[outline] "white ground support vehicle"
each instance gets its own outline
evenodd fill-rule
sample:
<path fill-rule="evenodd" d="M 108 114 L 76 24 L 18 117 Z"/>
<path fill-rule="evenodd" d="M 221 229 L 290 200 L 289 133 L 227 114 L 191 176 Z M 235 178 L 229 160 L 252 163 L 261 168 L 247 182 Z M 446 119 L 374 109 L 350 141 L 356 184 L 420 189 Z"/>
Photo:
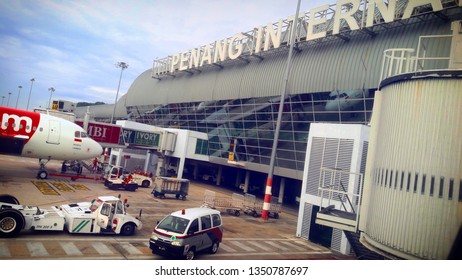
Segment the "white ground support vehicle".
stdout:
<path fill-rule="evenodd" d="M 167 216 L 161 221 L 157 225 L 153 230 L 149 242 L 149 246 L 153 254 L 157 254 L 168 257 L 178 257 L 190 260 L 194 259 L 196 253 L 203 251 L 207 251 L 214 255 L 218 251 L 219 245 L 222 240 L 223 234 L 223 228 L 222 219 L 219 211 L 208 208 L 189 208 L 174 212 Z"/>
<path fill-rule="evenodd" d="M 48 210 L 40 208 L 36 206 L 29 206 L 21 205 L 15 197 L 10 195 L 0 195 L 0 237 L 15 237 L 23 230 L 62 231 L 66 229 L 69 233 L 103 233 L 127 235 L 133 235 L 136 229 L 140 230 L 143 227 L 139 217 L 134 217 L 125 212 L 128 205 L 126 201 L 114 196 L 101 196 L 94 199 L 90 202 L 82 202 L 62 205 L 58 207 L 53 206 Z"/>
<path fill-rule="evenodd" d="M 103 177 L 105 186 L 114 189 L 124 189 L 134 191 L 139 187 L 143 187 L 147 188 L 152 185 L 152 178 L 146 175 L 141 172 L 127 172 L 124 168 L 120 166 L 108 165 L 104 171 Z"/>

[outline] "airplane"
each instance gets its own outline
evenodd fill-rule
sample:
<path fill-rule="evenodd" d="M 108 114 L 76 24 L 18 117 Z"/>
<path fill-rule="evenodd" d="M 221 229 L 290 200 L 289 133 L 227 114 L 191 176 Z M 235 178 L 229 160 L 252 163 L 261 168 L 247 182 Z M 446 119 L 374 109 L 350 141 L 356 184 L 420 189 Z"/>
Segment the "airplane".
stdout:
<path fill-rule="evenodd" d="M 6 154 L 39 159 L 40 168 L 37 174 L 37 179 L 47 179 L 48 173 L 44 166 L 51 160 L 84 160 L 97 157 L 101 155 L 103 150 L 101 145 L 89 137 L 83 128 L 76 124 L 68 120 L 43 113 L 22 110 L 0 106 L 0 154 Z"/>
<path fill-rule="evenodd" d="M 367 90 L 358 89 L 356 90 L 350 90 L 340 91 L 336 90 L 332 91 L 329 95 L 329 99 L 325 106 L 325 111 L 343 111 L 351 108 L 360 103 L 364 103 L 364 98 L 368 98 L 369 95 Z"/>

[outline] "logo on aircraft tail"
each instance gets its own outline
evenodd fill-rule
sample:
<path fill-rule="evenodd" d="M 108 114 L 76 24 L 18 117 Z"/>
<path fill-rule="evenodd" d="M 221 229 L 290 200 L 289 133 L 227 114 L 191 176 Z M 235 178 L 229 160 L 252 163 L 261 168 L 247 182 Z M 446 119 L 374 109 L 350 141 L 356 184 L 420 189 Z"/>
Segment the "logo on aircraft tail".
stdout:
<path fill-rule="evenodd" d="M 37 128 L 39 122 L 40 116 L 39 114 L 31 113 L 31 115 L 21 116 L 18 115 L 14 112 L 8 113 L 10 112 L 3 112 L 1 115 L 1 125 L 0 123 L 1 132 L 0 134 L 4 136 L 16 136 L 21 135 L 30 137 L 34 133 Z"/>

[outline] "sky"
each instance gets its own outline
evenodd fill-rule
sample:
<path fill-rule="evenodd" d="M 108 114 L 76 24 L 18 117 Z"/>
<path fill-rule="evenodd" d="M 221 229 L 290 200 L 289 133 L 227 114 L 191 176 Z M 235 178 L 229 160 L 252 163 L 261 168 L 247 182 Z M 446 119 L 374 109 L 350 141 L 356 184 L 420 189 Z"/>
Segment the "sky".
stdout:
<path fill-rule="evenodd" d="M 139 0 L 74 0 L 0 0 L 0 98 L 1 106 L 16 107 L 20 109 L 47 108 L 50 99 L 60 99 L 75 102 L 102 102 L 113 105 L 116 98 L 118 85 L 120 80 L 119 98 L 124 95 L 138 76 L 152 67 L 153 59 L 163 58 L 233 36 L 239 32 L 247 32 L 258 26 L 276 22 L 295 14 L 298 0 Z M 326 4 L 335 4 L 335 0 L 301 0 L 300 12 L 307 12 L 311 9 Z M 116 66 L 118 62 L 125 62 L 129 66 L 122 71 Z M 48 89 L 55 88 L 54 92 Z"/>

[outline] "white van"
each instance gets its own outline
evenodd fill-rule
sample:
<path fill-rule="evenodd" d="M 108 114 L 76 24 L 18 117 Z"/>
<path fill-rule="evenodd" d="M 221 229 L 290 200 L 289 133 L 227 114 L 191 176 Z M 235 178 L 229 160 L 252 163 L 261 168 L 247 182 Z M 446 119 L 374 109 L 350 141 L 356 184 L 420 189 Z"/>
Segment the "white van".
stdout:
<path fill-rule="evenodd" d="M 223 232 L 223 228 L 222 219 L 219 211 L 208 208 L 190 208 L 174 212 L 167 216 L 157 224 L 153 231 L 149 242 L 152 253 L 169 257 L 181 257 L 189 260 L 194 259 L 196 253 L 207 250 L 213 254 L 217 252 L 219 244 L 222 240 Z"/>

